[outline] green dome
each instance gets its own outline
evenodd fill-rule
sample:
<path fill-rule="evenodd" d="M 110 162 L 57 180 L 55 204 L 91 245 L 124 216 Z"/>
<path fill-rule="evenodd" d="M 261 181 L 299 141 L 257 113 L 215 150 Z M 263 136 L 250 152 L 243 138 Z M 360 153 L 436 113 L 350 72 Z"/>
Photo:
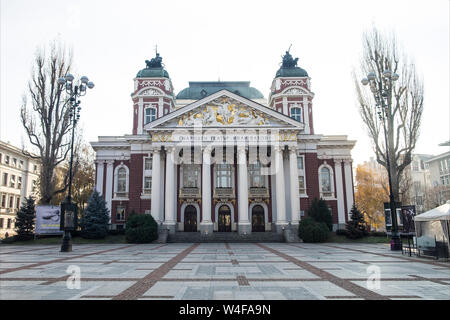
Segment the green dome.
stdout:
<path fill-rule="evenodd" d="M 262 93 L 255 88 L 249 86 L 250 82 L 246 81 L 229 81 L 223 82 L 217 81 L 219 82 L 189 82 L 189 87 L 182 90 L 177 94 L 176 99 L 181 99 L 198 100 L 217 92 L 224 89 L 246 98 L 249 99 L 263 99 L 264 97 Z"/>
<path fill-rule="evenodd" d="M 282 67 L 276 72 L 276 76 L 274 77 L 308 77 L 308 75 L 307 71 L 299 67 L 292 67 L 286 68 Z"/>
<path fill-rule="evenodd" d="M 162 77 L 169 78 L 169 75 L 167 71 L 162 67 L 157 67 L 155 68 L 146 68 L 139 71 L 136 76 L 138 78 L 150 78 L 154 77 L 158 78 Z"/>

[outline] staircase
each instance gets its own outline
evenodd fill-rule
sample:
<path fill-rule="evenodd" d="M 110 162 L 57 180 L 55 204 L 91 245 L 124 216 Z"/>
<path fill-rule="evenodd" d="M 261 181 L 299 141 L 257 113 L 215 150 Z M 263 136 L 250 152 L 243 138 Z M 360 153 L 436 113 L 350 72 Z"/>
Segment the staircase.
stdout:
<path fill-rule="evenodd" d="M 285 242 L 283 234 L 279 234 L 274 232 L 254 232 L 250 234 L 246 235 L 241 235 L 236 232 L 215 232 L 211 234 L 205 235 L 198 232 L 177 232 L 174 234 L 169 234 L 167 238 L 167 243 L 223 243 L 228 242 L 232 243 L 243 242 Z"/>

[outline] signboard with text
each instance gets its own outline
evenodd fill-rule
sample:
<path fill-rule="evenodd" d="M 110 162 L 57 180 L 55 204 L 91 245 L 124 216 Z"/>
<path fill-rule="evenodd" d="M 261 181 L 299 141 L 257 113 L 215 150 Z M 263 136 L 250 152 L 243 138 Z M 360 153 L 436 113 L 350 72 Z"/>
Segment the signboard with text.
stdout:
<path fill-rule="evenodd" d="M 36 227 L 35 234 L 62 234 L 60 228 L 61 210 L 59 206 L 43 205 L 37 205 L 36 208 Z"/>

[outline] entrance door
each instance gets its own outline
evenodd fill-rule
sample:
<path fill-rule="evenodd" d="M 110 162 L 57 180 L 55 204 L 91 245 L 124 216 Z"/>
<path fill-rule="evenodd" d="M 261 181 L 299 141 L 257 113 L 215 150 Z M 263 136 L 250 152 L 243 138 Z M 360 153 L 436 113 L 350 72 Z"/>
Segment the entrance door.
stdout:
<path fill-rule="evenodd" d="M 184 231 L 187 232 L 197 232 L 197 212 L 195 207 L 191 205 L 189 205 L 185 208 L 184 215 Z"/>
<path fill-rule="evenodd" d="M 252 210 L 252 232 L 265 232 L 265 226 L 264 211 L 263 207 L 259 205 L 255 205 Z"/>
<path fill-rule="evenodd" d="M 223 205 L 219 208 L 218 215 L 218 231 L 221 232 L 231 232 L 231 213 L 230 209 L 227 205 Z"/>

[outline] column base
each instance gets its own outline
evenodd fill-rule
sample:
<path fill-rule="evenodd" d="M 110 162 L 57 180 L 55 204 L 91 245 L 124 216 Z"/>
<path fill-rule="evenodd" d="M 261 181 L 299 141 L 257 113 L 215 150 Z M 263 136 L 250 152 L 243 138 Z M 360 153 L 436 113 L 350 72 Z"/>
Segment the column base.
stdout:
<path fill-rule="evenodd" d="M 209 235 L 213 233 L 214 231 L 214 224 L 211 222 L 207 223 L 200 223 L 200 233 L 203 235 Z"/>
<path fill-rule="evenodd" d="M 288 224 L 287 222 L 278 222 L 275 224 L 276 232 L 279 233 L 283 233 L 285 228 L 287 228 Z"/>
<path fill-rule="evenodd" d="M 162 225 L 167 229 L 170 234 L 174 234 L 176 231 L 176 224 L 175 222 L 169 223 L 170 222 L 166 222 Z"/>
<path fill-rule="evenodd" d="M 247 223 L 238 223 L 238 233 L 241 235 L 246 235 L 251 234 L 252 230 L 252 227 L 250 223 L 246 222 Z"/>

